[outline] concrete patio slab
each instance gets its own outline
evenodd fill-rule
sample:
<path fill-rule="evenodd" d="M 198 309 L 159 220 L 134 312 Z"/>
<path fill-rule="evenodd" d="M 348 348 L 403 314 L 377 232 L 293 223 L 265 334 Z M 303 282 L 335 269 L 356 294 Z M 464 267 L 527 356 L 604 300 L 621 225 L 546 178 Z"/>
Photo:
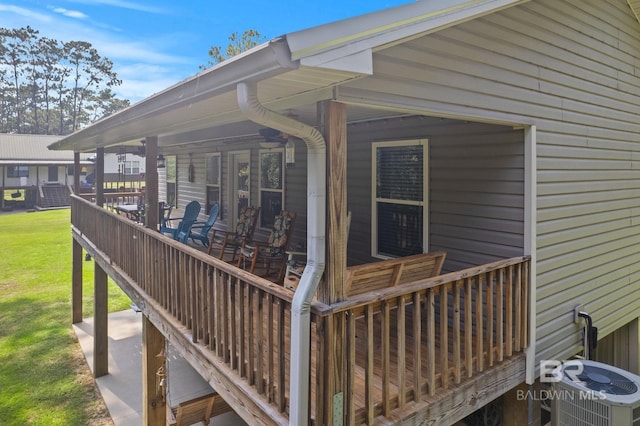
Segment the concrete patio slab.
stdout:
<path fill-rule="evenodd" d="M 142 422 L 142 327 L 141 314 L 131 310 L 108 314 L 109 374 L 96 379 L 98 387 L 113 420 L 116 426 L 140 426 Z M 168 397 L 169 403 L 174 406 L 181 402 L 209 393 L 213 390 L 209 385 L 182 357 L 169 347 L 168 366 L 168 380 L 169 384 Z M 82 322 L 73 326 L 90 369 L 93 369 L 93 318 L 87 318 Z M 241 426 L 247 424 L 234 413 L 226 413 L 214 418 L 210 423 L 219 426 Z"/>

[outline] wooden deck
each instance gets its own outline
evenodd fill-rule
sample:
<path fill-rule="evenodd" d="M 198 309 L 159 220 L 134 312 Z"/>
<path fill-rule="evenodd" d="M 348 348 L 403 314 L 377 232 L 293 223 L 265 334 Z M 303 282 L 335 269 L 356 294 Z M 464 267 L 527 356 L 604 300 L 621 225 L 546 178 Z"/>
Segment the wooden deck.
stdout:
<path fill-rule="evenodd" d="M 529 282 L 528 257 L 510 259 L 356 296 L 330 306 L 313 301 L 312 311 L 310 375 L 312 420 L 316 424 L 331 424 L 333 396 L 324 393 L 328 373 L 335 373 L 334 359 L 326 355 L 328 346 L 336 343 L 330 333 L 336 324 L 342 324 L 347 338 L 343 342 L 347 356 L 343 373 L 345 424 L 383 424 L 431 418 L 447 422 L 459 419 L 522 381 L 524 376 L 523 348 L 528 344 L 527 330 Z M 289 408 L 289 335 L 292 292 L 134 223 L 73 196 L 72 203 L 73 236 L 123 289 L 193 366 L 244 419 L 252 424 L 287 424 Z"/>

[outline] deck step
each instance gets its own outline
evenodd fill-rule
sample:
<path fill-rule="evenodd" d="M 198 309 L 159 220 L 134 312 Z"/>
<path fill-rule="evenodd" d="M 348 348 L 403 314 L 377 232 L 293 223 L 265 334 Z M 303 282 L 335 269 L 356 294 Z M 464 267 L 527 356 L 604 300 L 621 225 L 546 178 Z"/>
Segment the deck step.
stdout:
<path fill-rule="evenodd" d="M 70 205 L 70 193 L 68 187 L 61 185 L 44 185 L 42 188 L 43 196 L 41 202 L 41 207 L 46 208 L 65 207 Z"/>

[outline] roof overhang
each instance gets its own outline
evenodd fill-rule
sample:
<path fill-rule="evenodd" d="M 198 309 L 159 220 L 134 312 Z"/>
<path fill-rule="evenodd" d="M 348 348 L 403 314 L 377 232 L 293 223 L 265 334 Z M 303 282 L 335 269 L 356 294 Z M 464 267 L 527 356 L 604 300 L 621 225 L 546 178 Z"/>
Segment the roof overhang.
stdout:
<path fill-rule="evenodd" d="M 344 63 L 353 55 L 360 58 L 363 52 L 371 52 L 456 25 L 531 0 L 431 0 L 429 1 L 418 1 L 390 9 L 380 11 L 288 34 L 287 37 L 293 60 L 299 60 L 302 66 L 331 67 Z"/>
<path fill-rule="evenodd" d="M 237 104 L 236 88 L 239 82 L 258 81 L 258 93 L 262 104 L 277 111 L 288 111 L 305 106 L 309 111 L 317 100 L 331 99 L 334 88 L 345 82 L 373 74 L 373 52 L 497 11 L 531 0 L 431 0 L 417 2 L 288 34 L 274 39 L 219 64 L 121 111 L 103 119 L 52 144 L 49 149 L 82 152 L 124 145 L 139 145 L 140 140 L 148 136 L 157 136 L 160 146 L 190 142 L 191 136 L 203 140 L 217 140 L 236 137 L 257 131 L 255 126 L 241 113 Z"/>

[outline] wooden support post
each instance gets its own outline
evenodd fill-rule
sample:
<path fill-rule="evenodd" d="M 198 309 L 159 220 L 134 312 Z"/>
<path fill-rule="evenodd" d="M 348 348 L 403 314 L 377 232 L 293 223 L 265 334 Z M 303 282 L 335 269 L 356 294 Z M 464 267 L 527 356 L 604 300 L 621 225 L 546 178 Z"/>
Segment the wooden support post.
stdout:
<path fill-rule="evenodd" d="M 158 191 L 158 180 L 157 165 L 158 145 L 157 136 L 146 137 L 145 178 L 145 221 L 146 227 L 154 230 L 158 230 L 159 216 Z"/>
<path fill-rule="evenodd" d="M 73 173 L 74 171 L 73 180 L 73 190 L 74 194 L 79 194 L 80 192 L 80 175 L 81 171 L 80 160 L 80 153 L 78 152 L 74 152 L 74 164 Z"/>
<path fill-rule="evenodd" d="M 106 272 L 94 260 L 94 352 L 93 350 L 94 377 L 100 377 L 108 374 L 108 290 L 107 285 L 108 281 Z"/>
<path fill-rule="evenodd" d="M 104 148 L 98 148 L 96 152 L 96 164 L 94 173 L 95 175 L 96 200 L 96 204 L 100 206 L 104 206 L 105 201 L 104 190 Z"/>
<path fill-rule="evenodd" d="M 321 127 L 327 146 L 327 233 L 325 279 L 321 286 L 318 296 L 320 300 L 326 303 L 331 303 L 344 300 L 346 296 L 345 279 L 346 268 L 347 220 L 347 197 L 346 166 L 347 162 L 346 141 L 346 105 L 332 101 L 324 101 L 320 106 Z"/>
<path fill-rule="evenodd" d="M 143 377 L 143 425 L 150 426 L 164 426 L 166 421 L 166 416 L 165 387 L 160 385 L 163 375 L 167 373 L 166 358 L 164 353 L 166 341 L 163 335 L 147 317 L 143 315 L 142 331 L 143 347 L 142 369 Z"/>
<path fill-rule="evenodd" d="M 503 418 L 501 423 L 505 426 L 510 426 L 525 425 L 538 426 L 542 424 L 541 413 L 541 405 L 540 398 L 535 396 L 541 394 L 541 387 L 538 381 L 531 387 L 523 383 L 503 395 L 502 400 Z M 529 418 L 529 398 L 533 399 L 533 404 L 532 419 Z M 490 404 L 501 404 L 495 401 L 486 405 L 485 410 L 491 410 Z M 534 423 L 528 423 L 531 419 Z"/>
<path fill-rule="evenodd" d="M 83 297 L 83 263 L 82 246 L 74 239 L 72 239 L 72 323 L 74 324 L 82 322 L 83 318 L 82 295 Z"/>
<path fill-rule="evenodd" d="M 319 301 L 329 304 L 343 300 L 346 296 L 345 280 L 346 266 L 347 218 L 346 145 L 346 105 L 332 101 L 325 101 L 320 104 L 319 114 L 321 127 L 327 146 L 327 233 L 325 277 L 318 292 Z M 350 367 L 347 362 L 348 349 L 345 344 L 347 336 L 346 317 L 343 315 L 330 318 L 326 323 L 324 338 L 326 375 L 324 403 L 324 420 L 326 425 L 343 424 L 345 420 L 344 414 L 349 411 L 344 408 L 350 404 L 349 397 L 346 387 L 346 369 Z M 340 420 L 335 414 L 342 411 L 343 415 Z M 342 400 L 343 407 L 335 407 L 333 403 L 340 404 Z"/>

